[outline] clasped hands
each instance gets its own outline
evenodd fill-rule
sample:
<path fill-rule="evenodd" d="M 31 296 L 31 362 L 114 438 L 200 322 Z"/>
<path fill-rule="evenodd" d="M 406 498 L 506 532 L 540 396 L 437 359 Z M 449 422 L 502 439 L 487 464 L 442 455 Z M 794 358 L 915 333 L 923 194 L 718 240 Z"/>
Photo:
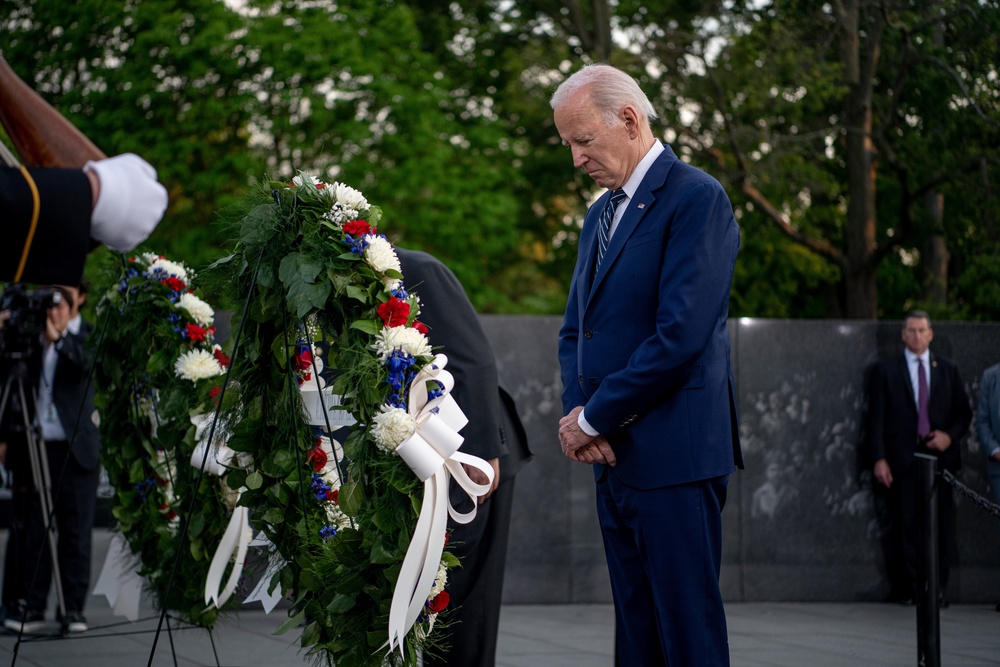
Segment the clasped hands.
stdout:
<path fill-rule="evenodd" d="M 614 452 L 606 438 L 600 435 L 592 436 L 586 433 L 580 428 L 578 420 L 579 415 L 583 410 L 583 406 L 578 406 L 560 420 L 559 427 L 559 437 L 562 450 L 565 456 L 574 461 L 590 464 L 598 463 L 616 466 L 616 458 Z"/>

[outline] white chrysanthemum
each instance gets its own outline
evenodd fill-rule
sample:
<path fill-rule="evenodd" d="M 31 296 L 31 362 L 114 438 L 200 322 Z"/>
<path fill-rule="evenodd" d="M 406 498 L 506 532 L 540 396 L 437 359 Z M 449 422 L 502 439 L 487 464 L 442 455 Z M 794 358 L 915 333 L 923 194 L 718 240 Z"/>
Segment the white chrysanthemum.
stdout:
<path fill-rule="evenodd" d="M 187 311 L 197 324 L 205 328 L 209 327 L 213 324 L 214 318 L 214 311 L 211 306 L 201 299 L 193 294 L 184 291 L 177 302 L 177 306 Z"/>
<path fill-rule="evenodd" d="M 196 382 L 201 379 L 222 375 L 224 371 L 212 353 L 203 349 L 195 349 L 181 354 L 175 363 L 175 372 L 178 377 Z"/>
<path fill-rule="evenodd" d="M 428 601 L 434 599 L 438 594 L 444 590 L 447 584 L 448 579 L 447 566 L 443 561 L 439 564 L 439 568 L 434 582 L 428 596 Z"/>
<path fill-rule="evenodd" d="M 154 262 L 160 258 L 160 256 L 154 253 L 148 252 L 143 252 L 140 256 L 144 261 L 148 265 L 150 265 Z"/>
<path fill-rule="evenodd" d="M 365 238 L 368 244 L 364 252 L 364 258 L 371 268 L 380 274 L 384 274 L 388 270 L 394 270 L 401 273 L 401 264 L 391 244 L 382 236 L 369 234 Z"/>
<path fill-rule="evenodd" d="M 183 264 L 161 258 L 157 258 L 150 263 L 150 271 L 161 269 L 169 275 L 174 276 L 187 283 L 188 281 L 188 271 Z"/>
<path fill-rule="evenodd" d="M 405 410 L 387 405 L 383 405 L 380 413 L 373 418 L 372 434 L 379 448 L 387 452 L 394 452 L 400 444 L 415 432 L 415 422 Z"/>
<path fill-rule="evenodd" d="M 336 202 L 347 208 L 363 211 L 370 208 L 369 203 L 360 191 L 343 183 L 336 182 L 329 186 Z"/>
<path fill-rule="evenodd" d="M 378 334 L 373 348 L 379 353 L 382 361 L 386 360 L 394 350 L 400 350 L 415 357 L 432 355 L 432 348 L 425 335 L 413 327 L 397 326 L 398 327 L 383 328 Z"/>

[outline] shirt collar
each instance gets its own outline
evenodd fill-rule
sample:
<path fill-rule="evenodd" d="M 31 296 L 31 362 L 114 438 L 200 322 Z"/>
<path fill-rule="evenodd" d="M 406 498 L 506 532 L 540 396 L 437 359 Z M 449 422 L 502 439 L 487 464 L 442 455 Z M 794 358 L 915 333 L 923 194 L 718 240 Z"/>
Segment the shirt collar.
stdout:
<path fill-rule="evenodd" d="M 664 147 L 660 140 L 656 139 L 651 147 L 640 161 L 631 175 L 622 188 L 630 200 L 633 197 L 649 169 L 663 151 Z"/>

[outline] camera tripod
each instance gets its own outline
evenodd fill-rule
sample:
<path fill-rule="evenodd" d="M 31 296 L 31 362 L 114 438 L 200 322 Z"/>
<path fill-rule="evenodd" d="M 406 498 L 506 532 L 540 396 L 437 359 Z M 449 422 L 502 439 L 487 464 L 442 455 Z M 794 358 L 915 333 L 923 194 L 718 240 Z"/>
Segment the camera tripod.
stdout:
<path fill-rule="evenodd" d="M 51 571 L 55 586 L 59 617 L 64 617 L 66 613 L 65 603 L 58 559 L 58 530 L 54 513 L 51 478 L 44 439 L 31 422 L 31 414 L 37 414 L 38 399 L 36 389 L 26 382 L 28 375 L 27 354 L 15 352 L 7 355 L 11 361 L 0 401 L 0 424 L 2 424 L 11 394 L 15 389 L 27 446 L 35 490 L 39 495 L 42 515 L 52 563 Z M 30 395 L 32 409 L 29 413 L 27 399 Z"/>

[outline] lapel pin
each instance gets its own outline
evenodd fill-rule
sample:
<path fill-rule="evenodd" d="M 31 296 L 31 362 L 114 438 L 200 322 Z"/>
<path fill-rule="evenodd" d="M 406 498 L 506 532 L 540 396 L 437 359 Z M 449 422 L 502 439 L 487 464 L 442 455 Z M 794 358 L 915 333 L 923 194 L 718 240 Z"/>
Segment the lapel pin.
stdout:
<path fill-rule="evenodd" d="M 644 209 L 645 205 L 645 203 L 640 203 L 636 206 L 640 209 Z"/>

